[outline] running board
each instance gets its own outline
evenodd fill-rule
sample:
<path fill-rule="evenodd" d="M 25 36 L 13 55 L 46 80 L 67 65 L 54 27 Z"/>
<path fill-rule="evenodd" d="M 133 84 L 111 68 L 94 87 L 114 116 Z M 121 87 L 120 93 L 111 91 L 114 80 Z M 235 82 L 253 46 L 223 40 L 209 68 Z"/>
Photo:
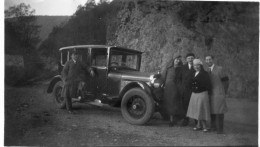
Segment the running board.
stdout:
<path fill-rule="evenodd" d="M 95 101 L 86 102 L 89 104 L 102 107 L 103 106 L 108 105 L 106 104 L 101 103 L 101 100 L 96 99 Z"/>

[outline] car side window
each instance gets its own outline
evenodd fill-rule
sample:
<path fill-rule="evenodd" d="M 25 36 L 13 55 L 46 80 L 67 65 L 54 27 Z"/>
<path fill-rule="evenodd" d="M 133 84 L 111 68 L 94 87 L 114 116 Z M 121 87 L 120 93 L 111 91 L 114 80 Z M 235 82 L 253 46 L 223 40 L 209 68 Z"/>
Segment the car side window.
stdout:
<path fill-rule="evenodd" d="M 94 56 L 92 64 L 94 66 L 106 66 L 106 56 L 104 55 L 97 55 L 95 56 Z"/>
<path fill-rule="evenodd" d="M 92 66 L 96 66 L 103 67 L 107 65 L 107 49 L 105 48 L 103 49 L 92 49 L 92 60 L 91 64 Z"/>

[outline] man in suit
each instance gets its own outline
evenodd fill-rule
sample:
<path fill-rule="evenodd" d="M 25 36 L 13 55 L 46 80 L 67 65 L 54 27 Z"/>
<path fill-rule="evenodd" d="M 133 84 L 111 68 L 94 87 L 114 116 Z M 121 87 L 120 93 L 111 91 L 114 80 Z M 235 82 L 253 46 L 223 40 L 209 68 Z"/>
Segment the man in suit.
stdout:
<path fill-rule="evenodd" d="M 72 109 L 72 101 L 71 99 L 76 97 L 77 95 L 79 85 L 83 86 L 82 85 L 82 82 L 84 82 L 86 77 L 85 77 L 87 73 L 90 73 L 91 76 L 94 76 L 94 74 L 93 70 L 89 67 L 85 65 L 81 64 L 83 63 L 79 61 L 79 55 L 77 51 L 75 49 L 72 53 L 71 58 L 71 60 L 67 61 L 62 71 L 62 77 L 65 83 L 62 94 L 63 94 L 64 97 L 66 102 L 66 107 L 69 113 L 72 114 L 73 114 Z"/>
<path fill-rule="evenodd" d="M 210 92 L 210 96 L 211 116 L 211 128 L 213 131 L 216 130 L 218 134 L 222 134 L 223 133 L 224 117 L 224 113 L 228 112 L 227 111 L 227 107 L 225 98 L 226 98 L 227 91 L 229 83 L 229 79 L 228 77 L 223 70 L 223 69 L 221 66 L 215 65 L 214 61 L 214 57 L 211 55 L 207 55 L 205 58 L 208 68 L 206 68 L 209 73 L 211 81 L 212 87 L 212 91 Z"/>
<path fill-rule="evenodd" d="M 195 71 L 193 67 L 193 61 L 195 57 L 196 56 L 192 53 L 188 53 L 186 56 L 186 59 L 187 63 L 182 66 L 181 74 L 182 96 L 182 109 L 185 115 L 186 115 L 189 104 L 192 91 L 191 88 L 190 82 L 194 75 Z M 185 117 L 181 125 L 183 126 L 187 126 L 189 123 L 189 118 L 185 116 Z"/>

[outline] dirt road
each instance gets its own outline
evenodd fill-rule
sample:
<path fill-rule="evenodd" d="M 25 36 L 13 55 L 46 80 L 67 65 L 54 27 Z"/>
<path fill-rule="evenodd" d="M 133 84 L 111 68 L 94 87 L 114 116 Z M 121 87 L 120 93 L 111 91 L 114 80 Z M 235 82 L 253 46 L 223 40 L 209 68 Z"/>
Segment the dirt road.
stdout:
<path fill-rule="evenodd" d="M 156 113 L 151 120 L 146 126 L 137 126 L 128 124 L 123 118 L 119 108 L 104 107 L 100 107 L 83 104 L 76 104 L 72 106 L 76 108 L 77 114 L 73 115 L 68 114 L 65 110 L 56 109 L 50 95 L 46 94 L 47 84 L 39 84 L 33 86 L 16 88 L 10 87 L 5 87 L 5 145 L 8 146 L 12 145 L 25 146 L 107 146 L 151 146 L 149 145 L 158 146 L 188 146 L 215 145 L 219 146 L 252 145 L 258 145 L 258 138 L 257 109 L 258 105 L 256 101 L 236 99 L 228 99 L 229 112 L 225 116 L 225 134 L 219 135 L 212 132 L 206 133 L 192 131 L 192 124 L 187 127 L 182 127 L 176 126 L 169 129 L 168 123 L 162 120 L 159 114 Z"/>

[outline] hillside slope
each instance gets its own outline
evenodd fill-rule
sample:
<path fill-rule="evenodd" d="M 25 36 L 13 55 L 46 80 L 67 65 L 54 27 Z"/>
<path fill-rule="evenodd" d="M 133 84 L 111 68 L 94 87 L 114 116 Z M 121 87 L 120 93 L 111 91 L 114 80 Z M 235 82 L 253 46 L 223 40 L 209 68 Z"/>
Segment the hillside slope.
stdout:
<path fill-rule="evenodd" d="M 259 24 L 259 3 L 239 3 L 217 2 L 206 2 L 152 1 L 136 0 L 122 1 L 118 0 L 119 3 L 122 3 L 122 9 L 114 19 L 111 19 L 107 32 L 107 43 L 111 45 L 118 45 L 136 49 L 144 52 L 142 63 L 142 71 L 154 71 L 159 70 L 166 65 L 166 64 L 174 54 L 180 54 L 183 58 L 189 52 L 194 52 L 198 58 L 204 59 L 205 54 L 210 54 L 214 55 L 217 63 L 225 68 L 230 78 L 229 96 L 239 98 L 257 98 L 258 88 L 258 52 L 259 48 L 258 44 L 259 36 L 258 32 Z M 113 29 L 116 24 L 117 28 Z"/>
<path fill-rule="evenodd" d="M 66 23 L 69 20 L 70 16 L 37 16 L 36 15 L 37 19 L 36 23 L 41 26 L 39 36 L 41 40 L 42 41 L 46 39 L 51 32 L 53 28 L 53 27 L 61 25 L 62 23 Z"/>

